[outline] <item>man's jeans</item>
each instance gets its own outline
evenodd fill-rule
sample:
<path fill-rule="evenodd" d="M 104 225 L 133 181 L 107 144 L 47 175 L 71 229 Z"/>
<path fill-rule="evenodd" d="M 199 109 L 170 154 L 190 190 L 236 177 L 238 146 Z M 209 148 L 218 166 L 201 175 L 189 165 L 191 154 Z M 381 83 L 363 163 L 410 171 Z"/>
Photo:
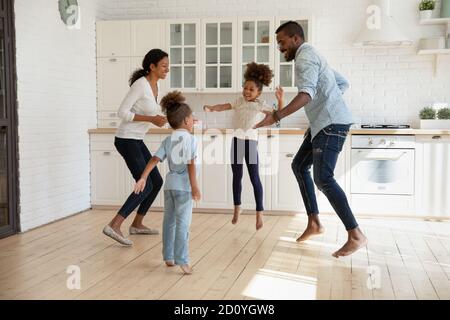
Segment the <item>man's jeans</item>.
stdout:
<path fill-rule="evenodd" d="M 319 213 L 314 187 L 314 183 L 325 195 L 344 224 L 347 230 L 351 230 L 359 227 L 349 205 L 345 194 L 334 178 L 334 172 L 339 153 L 341 152 L 351 125 L 345 125 L 333 124 L 321 130 L 314 138 L 311 143 L 311 134 L 309 129 L 307 132 L 305 138 L 301 146 L 292 163 L 292 168 L 298 182 L 306 210 L 308 215 L 320 214 Z M 310 169 L 313 165 L 314 182 L 311 178 Z"/>

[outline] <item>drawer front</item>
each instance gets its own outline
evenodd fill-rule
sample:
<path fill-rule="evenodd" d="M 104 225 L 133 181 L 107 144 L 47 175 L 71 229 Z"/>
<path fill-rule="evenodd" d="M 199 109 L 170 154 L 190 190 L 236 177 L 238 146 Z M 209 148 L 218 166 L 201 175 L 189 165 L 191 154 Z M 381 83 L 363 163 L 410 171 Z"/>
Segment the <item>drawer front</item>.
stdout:
<path fill-rule="evenodd" d="M 300 135 L 280 135 L 277 134 L 273 135 L 259 135 L 258 146 L 259 151 L 263 153 L 269 152 L 272 153 L 291 153 L 296 154 L 300 147 L 303 141 L 303 137 Z"/>
<path fill-rule="evenodd" d="M 90 143 L 91 151 L 116 151 L 114 144 L 115 135 L 113 134 L 92 134 L 90 137 Z"/>
<path fill-rule="evenodd" d="M 98 128 L 118 128 L 120 124 L 120 120 L 100 120 L 99 118 L 98 123 Z"/>
<path fill-rule="evenodd" d="M 116 111 L 110 110 L 112 111 L 99 111 L 98 114 L 98 118 L 104 120 L 114 119 L 113 120 L 119 119 L 118 112 Z"/>

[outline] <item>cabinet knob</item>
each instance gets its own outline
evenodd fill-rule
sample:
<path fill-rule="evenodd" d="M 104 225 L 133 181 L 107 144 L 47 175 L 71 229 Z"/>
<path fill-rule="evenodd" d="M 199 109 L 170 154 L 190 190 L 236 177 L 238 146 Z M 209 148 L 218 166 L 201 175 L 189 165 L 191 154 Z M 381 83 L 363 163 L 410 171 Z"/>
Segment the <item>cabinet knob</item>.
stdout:
<path fill-rule="evenodd" d="M 439 140 L 443 137 L 439 136 L 433 136 L 432 139 L 435 140 Z"/>
<path fill-rule="evenodd" d="M 111 57 L 110 62 L 117 62 L 117 58 L 112 58 Z"/>
<path fill-rule="evenodd" d="M 111 154 L 111 152 L 104 152 L 103 155 L 106 156 L 110 156 Z"/>
<path fill-rule="evenodd" d="M 289 158 L 293 158 L 294 156 L 294 154 L 287 154 L 286 157 Z"/>
<path fill-rule="evenodd" d="M 276 136 L 272 135 L 270 135 L 266 138 L 271 139 L 275 137 Z"/>
<path fill-rule="evenodd" d="M 211 139 L 215 139 L 219 136 L 216 135 L 213 135 L 212 134 Z"/>

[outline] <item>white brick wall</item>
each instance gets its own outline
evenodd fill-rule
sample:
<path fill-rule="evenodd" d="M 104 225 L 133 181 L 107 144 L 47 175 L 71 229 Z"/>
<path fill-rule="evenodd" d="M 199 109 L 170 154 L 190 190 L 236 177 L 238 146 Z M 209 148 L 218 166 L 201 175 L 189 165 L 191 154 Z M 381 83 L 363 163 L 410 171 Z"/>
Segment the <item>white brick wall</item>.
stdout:
<path fill-rule="evenodd" d="M 370 0 L 342 0 L 338 2 L 334 0 L 250 0 L 246 1 L 226 0 L 111 0 L 106 3 L 104 14 L 107 19 L 191 18 L 234 16 L 283 16 L 297 14 L 301 16 L 315 15 L 316 21 L 316 46 L 325 56 L 332 66 L 347 76 L 352 86 L 346 97 L 357 123 L 408 123 L 414 126 L 418 125 L 418 111 L 423 107 L 434 102 L 450 102 L 450 56 L 440 56 L 437 77 L 433 75 L 433 56 L 417 56 L 417 40 L 423 37 L 445 34 L 444 26 L 422 26 L 418 24 L 418 14 L 417 9 L 419 0 L 391 0 L 392 13 L 405 33 L 416 42 L 413 48 L 379 49 L 355 49 L 351 45 L 365 23 L 365 11 Z M 210 103 L 232 101 L 236 95 L 225 94 L 221 95 L 187 95 L 188 101 L 199 112 L 202 105 Z M 300 113 L 284 122 L 294 126 L 305 123 L 304 113 Z M 217 123 L 224 125 L 223 116 L 218 116 Z"/>
<path fill-rule="evenodd" d="M 96 83 L 95 38 L 96 2 L 89 0 L 79 0 L 82 10 L 82 21 L 81 30 L 68 31 L 59 18 L 58 2 L 49 0 L 15 0 L 17 58 L 19 134 L 20 214 L 21 230 L 24 231 L 82 211 L 90 207 L 90 185 L 89 140 L 87 130 L 96 126 Z"/>

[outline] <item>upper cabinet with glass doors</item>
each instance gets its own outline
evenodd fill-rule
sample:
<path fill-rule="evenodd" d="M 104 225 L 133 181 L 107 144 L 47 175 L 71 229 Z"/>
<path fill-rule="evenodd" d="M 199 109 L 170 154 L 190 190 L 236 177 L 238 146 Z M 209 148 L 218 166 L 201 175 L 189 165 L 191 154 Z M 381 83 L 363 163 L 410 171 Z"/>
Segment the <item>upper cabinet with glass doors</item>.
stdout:
<path fill-rule="evenodd" d="M 238 23 L 239 33 L 238 39 L 239 43 L 238 53 L 239 59 L 238 82 L 241 87 L 244 82 L 244 74 L 246 69 L 246 65 L 251 62 L 255 62 L 268 65 L 273 71 L 274 61 L 275 40 L 274 27 L 274 18 L 240 18 Z M 273 90 L 275 86 L 273 81 L 268 90 Z"/>
<path fill-rule="evenodd" d="M 183 21 L 169 21 L 167 25 L 168 37 L 168 42 L 170 66 L 169 79 L 169 83 L 170 89 L 179 89 L 184 91 L 182 92 L 196 92 L 200 90 L 199 73 L 199 68 L 200 54 L 199 50 L 200 36 L 199 20 Z"/>
<path fill-rule="evenodd" d="M 237 40 L 236 21 L 232 19 L 204 19 L 202 22 L 203 29 L 202 44 L 203 51 L 202 76 L 202 82 L 201 91 L 210 92 L 236 92 L 236 68 L 234 67 L 236 63 L 236 46 Z"/>

